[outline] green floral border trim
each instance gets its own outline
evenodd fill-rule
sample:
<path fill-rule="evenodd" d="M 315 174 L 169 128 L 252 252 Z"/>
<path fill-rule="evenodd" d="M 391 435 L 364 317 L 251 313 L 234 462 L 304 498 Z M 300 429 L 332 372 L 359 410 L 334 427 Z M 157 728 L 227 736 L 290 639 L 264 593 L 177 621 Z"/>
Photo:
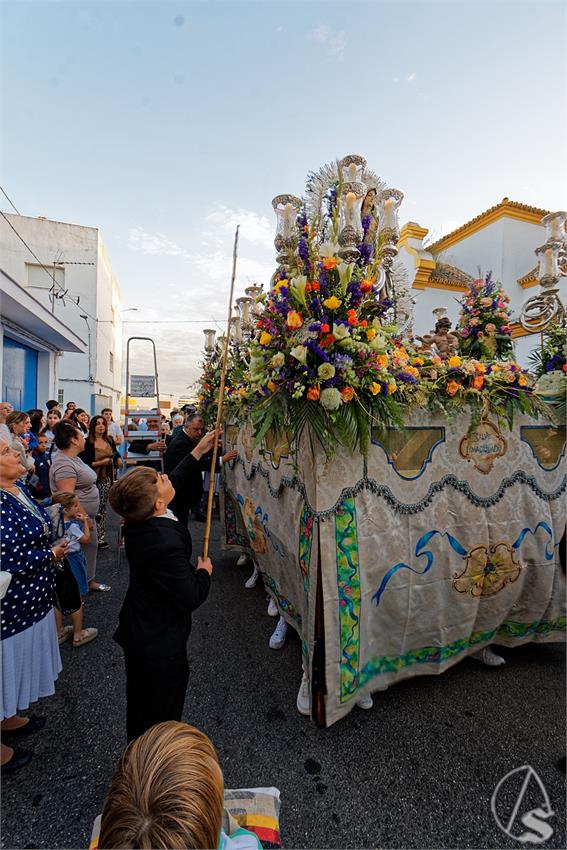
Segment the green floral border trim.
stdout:
<path fill-rule="evenodd" d="M 440 647 L 429 646 L 410 651 L 400 656 L 387 656 L 375 657 L 365 664 L 360 674 L 359 681 L 357 687 L 363 686 L 376 676 L 386 673 L 396 673 L 405 668 L 415 664 L 432 663 L 441 664 L 467 650 L 472 647 L 484 645 L 491 642 L 498 636 L 515 638 L 520 640 L 533 635 L 544 635 L 555 631 L 564 633 L 566 629 L 566 616 L 561 616 L 551 620 L 542 620 L 529 623 L 506 621 L 497 629 L 475 632 L 468 638 L 461 639 Z M 353 691 L 345 692 L 341 689 L 341 703 L 353 697 Z"/>
<path fill-rule="evenodd" d="M 311 511 L 308 507 L 304 506 L 300 515 L 299 536 L 299 549 L 298 556 L 300 569 L 303 579 L 305 593 L 309 594 L 310 574 L 310 565 L 312 548 L 314 525 L 315 520 Z"/>
<path fill-rule="evenodd" d="M 276 598 L 280 608 L 289 618 L 295 622 L 299 629 L 301 629 L 303 624 L 302 617 L 293 604 L 293 603 L 281 594 L 278 584 L 272 577 L 265 572 L 261 570 L 261 575 L 265 585 L 273 593 Z"/>
<path fill-rule="evenodd" d="M 341 652 L 340 671 L 340 688 L 341 700 L 350 698 L 360 686 L 359 679 L 359 661 L 361 594 L 356 511 L 354 498 L 346 498 L 337 508 L 335 514 L 335 533 L 338 595 L 339 607 L 339 636 Z"/>

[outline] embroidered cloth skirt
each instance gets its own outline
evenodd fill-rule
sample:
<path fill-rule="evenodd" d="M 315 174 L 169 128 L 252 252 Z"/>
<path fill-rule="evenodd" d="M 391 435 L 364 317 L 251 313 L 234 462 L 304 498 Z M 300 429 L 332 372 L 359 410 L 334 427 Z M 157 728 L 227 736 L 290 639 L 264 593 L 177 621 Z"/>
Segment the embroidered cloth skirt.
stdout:
<path fill-rule="evenodd" d="M 53 609 L 42 620 L 25 630 L 0 642 L 1 708 L 1 719 L 8 718 L 25 709 L 32 703 L 43 697 L 53 695 L 55 691 L 54 684 L 62 668 L 61 660 Z"/>

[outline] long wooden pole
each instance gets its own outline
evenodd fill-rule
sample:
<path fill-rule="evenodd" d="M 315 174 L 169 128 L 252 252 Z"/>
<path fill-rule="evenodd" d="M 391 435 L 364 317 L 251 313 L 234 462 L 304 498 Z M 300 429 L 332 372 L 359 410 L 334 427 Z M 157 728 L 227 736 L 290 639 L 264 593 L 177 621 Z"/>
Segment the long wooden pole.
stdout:
<path fill-rule="evenodd" d="M 213 508 L 215 473 L 218 454 L 218 446 L 222 421 L 223 405 L 228 359 L 229 345 L 231 328 L 232 308 L 236 269 L 239 224 L 235 232 L 232 273 L 228 307 L 227 326 L 221 370 L 220 383 L 217 402 L 217 414 L 215 428 L 215 437 L 211 465 L 205 528 L 203 543 L 203 560 L 208 557 Z"/>

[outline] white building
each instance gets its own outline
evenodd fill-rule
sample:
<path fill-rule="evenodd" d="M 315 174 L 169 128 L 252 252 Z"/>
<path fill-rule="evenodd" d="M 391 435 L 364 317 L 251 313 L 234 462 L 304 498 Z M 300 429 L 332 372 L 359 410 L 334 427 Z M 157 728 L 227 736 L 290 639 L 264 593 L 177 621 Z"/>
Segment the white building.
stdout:
<path fill-rule="evenodd" d="M 457 302 L 467 290 L 469 282 L 492 271 L 493 280 L 500 281 L 510 300 L 515 356 L 522 365 L 526 366 L 529 353 L 540 341 L 539 335 L 527 335 L 518 320 L 523 305 L 534 292 L 538 283 L 535 250 L 546 241 L 546 232 L 540 221 L 548 211 L 505 199 L 430 245 L 423 245 L 428 230 L 411 221 L 402 227 L 398 244 L 400 256 L 408 273 L 413 295 L 416 299 L 414 333 L 420 335 L 432 329 L 436 323 L 431 311 L 437 307 L 444 307 L 455 328 L 461 308 Z"/>
<path fill-rule="evenodd" d="M 0 340 L 2 351 L 0 362 L 0 395 L 2 399 L 11 402 L 15 409 L 24 410 L 43 406 L 48 399 L 57 398 L 59 364 L 63 353 L 70 352 L 80 355 L 87 351 L 86 333 L 82 337 L 70 329 L 28 291 L 0 269 Z"/>
<path fill-rule="evenodd" d="M 91 414 L 109 406 L 118 417 L 120 410 L 122 356 L 122 325 L 119 319 L 121 295 L 98 229 L 53 221 L 43 217 L 35 218 L 16 215 L 6 215 L 16 232 L 4 221 L 0 220 L 1 265 L 8 276 L 26 293 L 41 304 L 44 310 L 87 344 L 83 347 L 66 348 L 58 364 L 56 390 L 45 396 L 38 394 L 37 403 L 40 408 L 48 397 L 58 398 L 61 405 L 71 400 Z M 3 359 L 11 359 L 4 347 Z"/>

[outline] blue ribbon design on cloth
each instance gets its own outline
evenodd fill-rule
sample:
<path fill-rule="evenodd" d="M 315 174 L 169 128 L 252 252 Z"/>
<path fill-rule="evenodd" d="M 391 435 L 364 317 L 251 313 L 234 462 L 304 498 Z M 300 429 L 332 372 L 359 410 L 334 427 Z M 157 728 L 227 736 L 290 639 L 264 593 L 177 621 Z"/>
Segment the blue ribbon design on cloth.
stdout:
<path fill-rule="evenodd" d="M 437 530 L 431 530 L 422 536 L 417 542 L 415 549 L 415 557 L 425 556 L 426 564 L 422 570 L 416 569 L 405 563 L 401 562 L 391 567 L 384 576 L 376 593 L 371 596 L 377 607 L 390 579 L 401 569 L 407 569 L 418 575 L 425 575 L 431 568 L 434 561 L 434 554 L 425 548 L 431 539 L 437 535 L 447 538 L 453 550 L 462 557 L 466 557 L 468 553 L 458 540 L 448 532 L 441 532 Z M 527 527 L 522 530 L 516 540 L 511 547 L 516 550 L 520 548 L 525 537 L 529 534 L 535 535 L 541 527 L 549 534 L 550 539 L 546 542 L 545 557 L 549 562 L 553 557 L 553 546 L 550 551 L 548 547 L 553 538 L 553 532 L 546 522 L 540 521 L 533 530 Z"/>
<path fill-rule="evenodd" d="M 534 537 L 539 528 L 543 528 L 549 535 L 549 541 L 546 542 L 545 551 L 545 557 L 547 561 L 552 560 L 554 553 L 554 548 L 553 545 L 550 551 L 548 548 L 549 544 L 553 541 L 553 532 L 547 523 L 541 520 L 533 530 L 529 528 L 524 528 L 521 532 L 517 539 L 512 545 L 512 549 L 519 549 L 523 541 L 527 534 L 532 534 Z"/>

